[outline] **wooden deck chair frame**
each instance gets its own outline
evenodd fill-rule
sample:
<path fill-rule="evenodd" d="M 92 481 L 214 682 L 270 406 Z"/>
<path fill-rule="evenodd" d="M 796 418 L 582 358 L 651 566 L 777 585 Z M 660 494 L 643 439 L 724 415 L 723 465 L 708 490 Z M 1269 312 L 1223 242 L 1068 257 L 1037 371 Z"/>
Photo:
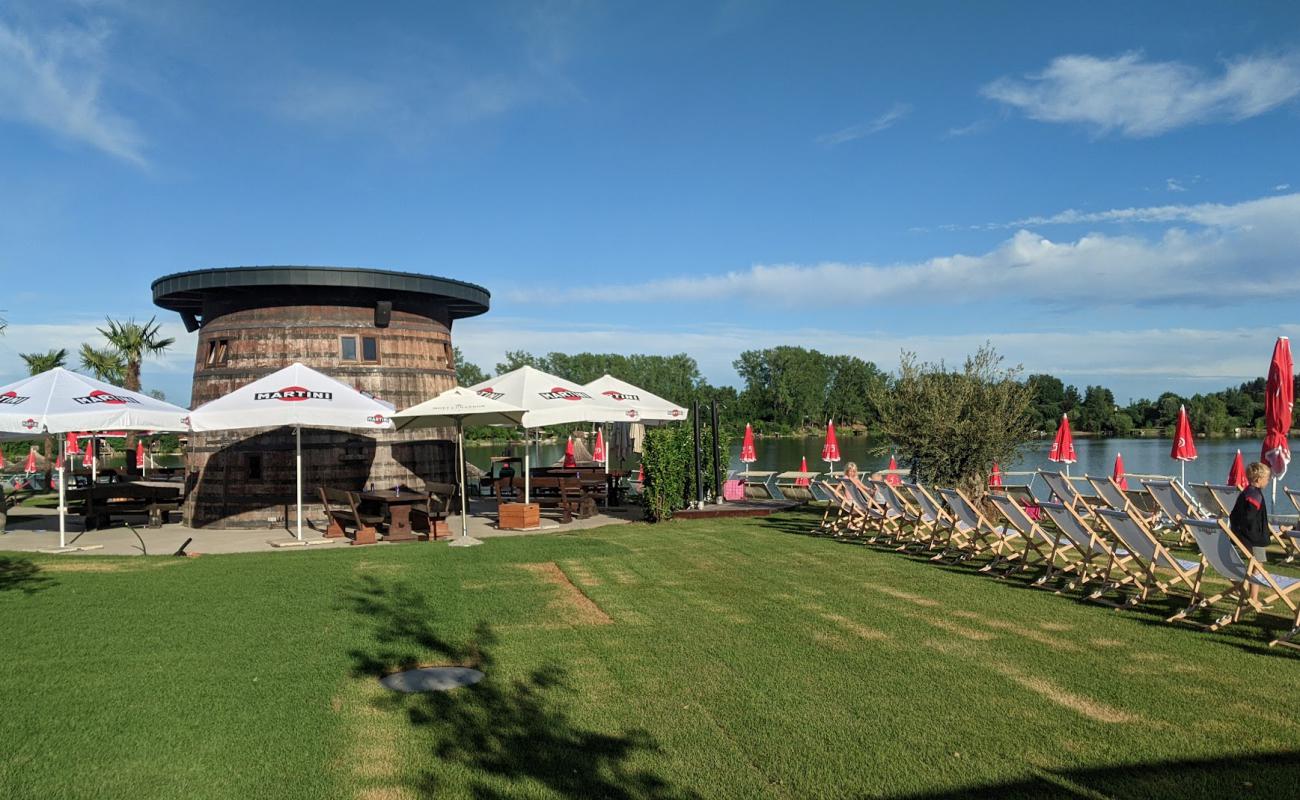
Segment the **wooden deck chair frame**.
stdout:
<path fill-rule="evenodd" d="M 877 497 L 883 500 L 883 517 L 878 523 L 892 536 L 900 551 L 909 546 L 909 534 L 914 530 L 918 517 L 908 500 L 902 497 L 895 487 L 886 480 L 874 479 L 868 483 L 875 489 Z"/>
<path fill-rule="evenodd" d="M 1106 599 L 1105 595 L 1129 585 L 1139 586 L 1144 574 L 1135 554 L 1118 540 L 1103 535 L 1094 521 L 1104 513 L 1130 513 L 1107 508 L 1095 508 L 1093 516 L 1086 520 L 1072 508 L 1058 503 L 1044 503 L 1043 508 L 1063 535 L 1070 539 L 1080 557 L 1077 572 L 1083 584 L 1100 584 L 1087 595 L 1087 599 L 1114 606 L 1119 605 Z"/>
<path fill-rule="evenodd" d="M 850 504 L 850 518 L 840 531 L 840 535 L 852 535 L 859 536 L 864 535 L 871 520 L 871 511 L 875 502 L 859 481 L 842 476 L 840 483 Z"/>
<path fill-rule="evenodd" d="M 1124 490 L 1114 480 L 1112 476 L 1100 476 L 1084 475 L 1085 479 L 1091 486 L 1095 494 L 1104 505 L 1114 510 L 1123 510 L 1132 509 L 1133 505 Z"/>
<path fill-rule="evenodd" d="M 845 478 L 858 489 L 859 497 L 866 502 L 866 520 L 861 533 L 868 537 L 866 542 L 871 543 L 878 541 L 881 536 L 885 536 L 895 532 L 894 520 L 889 509 L 872 481 L 865 482 L 858 478 Z"/>
<path fill-rule="evenodd" d="M 1167 596 L 1173 596 L 1171 589 L 1180 583 L 1194 596 L 1201 564 L 1176 558 L 1151 528 L 1148 522 L 1132 510 L 1098 509 L 1097 518 L 1109 533 L 1114 544 L 1133 554 L 1132 568 L 1142 574 L 1134 583 L 1138 592 L 1125 602 L 1130 606 L 1145 602 L 1153 589 Z M 1166 580 L 1161 577 L 1162 573 L 1172 574 L 1172 578 Z"/>
<path fill-rule="evenodd" d="M 1292 627 L 1289 633 L 1272 641 L 1269 645 L 1300 646 L 1295 640 L 1300 629 L 1300 579 L 1271 573 L 1231 531 L 1226 521 L 1220 518 L 1212 520 L 1184 519 L 1181 524 L 1194 539 L 1202 554 L 1202 576 L 1207 566 L 1230 583 L 1228 588 L 1213 595 L 1203 596 L 1198 581 L 1197 598 L 1192 607 L 1173 616 L 1168 620 L 1199 624 L 1188 617 L 1197 611 L 1211 609 L 1221 600 L 1230 599 L 1235 601 L 1231 610 L 1204 627 L 1211 631 L 1219 630 L 1240 620 L 1244 611 L 1250 610 L 1257 614 L 1265 612 L 1270 605 L 1280 601 L 1291 613 Z M 1248 588 L 1253 584 L 1264 590 L 1258 599 L 1251 598 Z"/>
<path fill-rule="evenodd" d="M 918 538 L 918 544 L 924 544 L 923 550 L 928 551 L 944 544 L 944 531 L 951 524 L 950 515 L 945 511 L 942 503 L 935 500 L 924 486 L 918 483 L 904 483 L 899 487 L 900 493 L 910 495 L 917 514 L 917 521 L 914 530 Z"/>
<path fill-rule="evenodd" d="M 950 509 L 953 530 L 959 530 L 962 525 L 969 543 L 965 558 L 957 558 L 958 561 L 987 553 L 993 556 L 991 560 L 980 568 L 979 572 L 991 572 L 1001 567 L 1013 567 L 1013 562 L 1023 556 L 1023 550 L 1018 550 L 1013 539 L 1021 538 L 1018 532 L 1013 533 L 995 526 L 961 490 L 954 488 L 939 488 L 939 494 Z M 947 553 L 940 553 L 942 558 Z"/>
<path fill-rule="evenodd" d="M 1090 506 L 1087 502 L 1085 496 L 1071 483 L 1070 478 L 1060 472 L 1044 470 L 1039 470 L 1038 475 L 1043 481 L 1057 501 L 1070 507 L 1082 514 L 1086 515 L 1090 513 Z"/>
<path fill-rule="evenodd" d="M 1215 516 L 1230 517 L 1232 509 L 1241 490 L 1230 484 L 1202 484 L 1190 484 L 1188 488 L 1197 496 L 1201 506 Z M 1284 563 L 1292 563 L 1300 552 L 1300 535 L 1293 535 L 1290 529 L 1271 522 L 1269 529 L 1269 534 L 1282 551 Z M 1289 498 L 1291 490 L 1284 488 Z"/>
<path fill-rule="evenodd" d="M 1056 565 L 1057 557 L 1062 558 L 1066 563 L 1059 571 L 1066 573 L 1075 571 L 1081 558 L 1070 559 L 1070 551 L 1075 551 L 1076 556 L 1080 556 L 1072 540 L 1050 534 L 1028 515 L 1022 506 L 1014 498 L 1002 493 L 990 493 L 989 498 L 1006 524 L 1015 528 L 1024 539 L 1026 544 L 1021 565 L 1028 567 L 1030 550 L 1038 554 L 1040 564 L 1046 566 L 1044 573 L 1034 580 L 1033 585 L 1042 586 L 1050 582 L 1058 570 Z"/>
<path fill-rule="evenodd" d="M 814 528 L 812 532 L 831 533 L 837 530 L 843 518 L 849 511 L 849 502 L 838 482 L 827 479 L 817 479 L 830 497 L 820 523 Z"/>

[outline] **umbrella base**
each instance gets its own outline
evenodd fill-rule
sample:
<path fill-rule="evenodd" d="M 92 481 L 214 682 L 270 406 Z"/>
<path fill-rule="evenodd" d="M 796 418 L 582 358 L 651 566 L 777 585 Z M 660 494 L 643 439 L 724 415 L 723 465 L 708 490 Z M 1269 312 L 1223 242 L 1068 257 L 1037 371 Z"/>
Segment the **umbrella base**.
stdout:
<path fill-rule="evenodd" d="M 295 538 L 267 540 L 267 544 L 274 548 L 301 547 L 307 547 L 313 545 L 321 545 L 333 543 L 338 540 L 323 538 L 316 538 L 299 540 Z"/>
<path fill-rule="evenodd" d="M 63 554 L 102 549 L 104 545 L 83 545 L 81 546 L 68 546 L 52 548 L 38 549 L 37 552 L 44 554 Z"/>
<path fill-rule="evenodd" d="M 485 544 L 483 541 L 469 536 L 461 536 L 463 537 L 458 537 L 449 542 L 449 546 L 454 547 L 468 547 Z"/>

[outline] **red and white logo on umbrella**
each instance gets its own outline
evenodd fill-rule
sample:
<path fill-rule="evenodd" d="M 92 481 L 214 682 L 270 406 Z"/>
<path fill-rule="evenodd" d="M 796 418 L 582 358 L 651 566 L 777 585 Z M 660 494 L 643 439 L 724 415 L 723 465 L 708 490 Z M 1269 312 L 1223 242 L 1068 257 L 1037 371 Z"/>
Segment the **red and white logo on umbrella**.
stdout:
<path fill-rule="evenodd" d="M 332 392 L 310 390 L 300 386 L 289 386 L 277 391 L 265 392 L 258 392 L 254 394 L 254 401 L 277 400 L 283 402 L 299 402 L 311 400 L 317 400 L 332 401 L 333 397 Z"/>
<path fill-rule="evenodd" d="M 561 387 L 554 387 L 548 392 L 542 392 L 538 393 L 541 398 L 550 400 L 559 399 L 570 401 L 579 401 L 583 399 L 591 399 L 591 395 L 582 392 Z"/>
<path fill-rule="evenodd" d="M 495 391 L 490 387 L 481 389 L 476 392 L 479 396 L 494 400 L 498 400 L 504 396 L 504 393 Z"/>
<path fill-rule="evenodd" d="M 38 423 L 35 419 L 29 418 L 20 423 L 25 429 L 30 430 L 34 430 L 38 427 Z"/>
<path fill-rule="evenodd" d="M 367 417 L 367 422 L 377 425 L 383 425 L 387 419 L 384 415 L 380 414 L 377 414 Z"/>
<path fill-rule="evenodd" d="M 74 402 L 83 405 L 108 404 L 112 405 L 139 404 L 139 401 L 131 397 L 114 394 L 100 390 L 94 390 L 86 396 L 72 398 Z"/>
<path fill-rule="evenodd" d="M 638 400 L 640 399 L 639 395 L 621 392 L 613 390 L 602 392 L 602 395 L 617 401 Z"/>
<path fill-rule="evenodd" d="M 20 405 L 31 398 L 28 396 L 18 396 L 14 390 L 0 394 L 0 405 Z"/>

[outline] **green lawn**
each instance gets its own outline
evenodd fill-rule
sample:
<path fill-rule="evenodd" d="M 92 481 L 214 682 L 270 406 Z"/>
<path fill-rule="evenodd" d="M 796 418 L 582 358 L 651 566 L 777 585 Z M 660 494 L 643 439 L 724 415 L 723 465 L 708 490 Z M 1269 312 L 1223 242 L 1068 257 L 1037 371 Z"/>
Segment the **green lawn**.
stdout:
<path fill-rule="evenodd" d="M 409 797 L 979 797 L 992 793 L 1030 797 L 1294 797 L 1300 784 L 1300 653 L 1267 649 L 1270 631 L 1251 622 L 1212 635 L 1159 622 L 1159 610 L 1120 611 L 904 555 L 805 535 L 815 518 L 793 513 L 769 519 L 621 526 L 574 534 L 499 539 L 469 550 L 417 545 L 179 559 L 0 556 L 0 797 L 404 798 Z M 479 664 L 489 677 L 477 687 L 442 695 L 395 696 L 378 688 L 373 676 L 416 663 Z"/>

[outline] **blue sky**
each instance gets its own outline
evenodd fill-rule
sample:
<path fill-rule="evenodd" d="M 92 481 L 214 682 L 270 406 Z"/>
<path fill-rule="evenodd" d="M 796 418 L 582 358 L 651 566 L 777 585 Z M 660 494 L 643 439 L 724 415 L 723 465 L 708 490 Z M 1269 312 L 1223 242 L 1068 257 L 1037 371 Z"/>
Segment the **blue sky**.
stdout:
<path fill-rule="evenodd" d="M 458 324 L 453 336 L 471 360 L 489 368 L 506 349 L 692 353 L 713 382 L 735 382 L 730 363 L 742 349 L 788 343 L 862 356 L 893 369 L 901 349 L 955 362 L 989 339 L 1015 364 L 1113 388 L 1118 397 L 1211 390 L 1265 373 L 1275 336 L 1300 334 L 1300 7 L 1293 3 L 1092 3 L 1076 8 L 1044 3 L 237 3 L 9 0 L 0 5 L 0 271 L 8 333 L 0 339 L 0 382 L 22 373 L 17 353 L 92 340 L 104 315 L 150 317 L 149 283 L 161 274 L 199 267 L 282 263 L 374 266 L 477 281 L 494 294 L 490 314 Z M 145 368 L 146 384 L 184 402 L 195 345 L 170 315 L 157 311 L 181 341 L 174 354 Z"/>

